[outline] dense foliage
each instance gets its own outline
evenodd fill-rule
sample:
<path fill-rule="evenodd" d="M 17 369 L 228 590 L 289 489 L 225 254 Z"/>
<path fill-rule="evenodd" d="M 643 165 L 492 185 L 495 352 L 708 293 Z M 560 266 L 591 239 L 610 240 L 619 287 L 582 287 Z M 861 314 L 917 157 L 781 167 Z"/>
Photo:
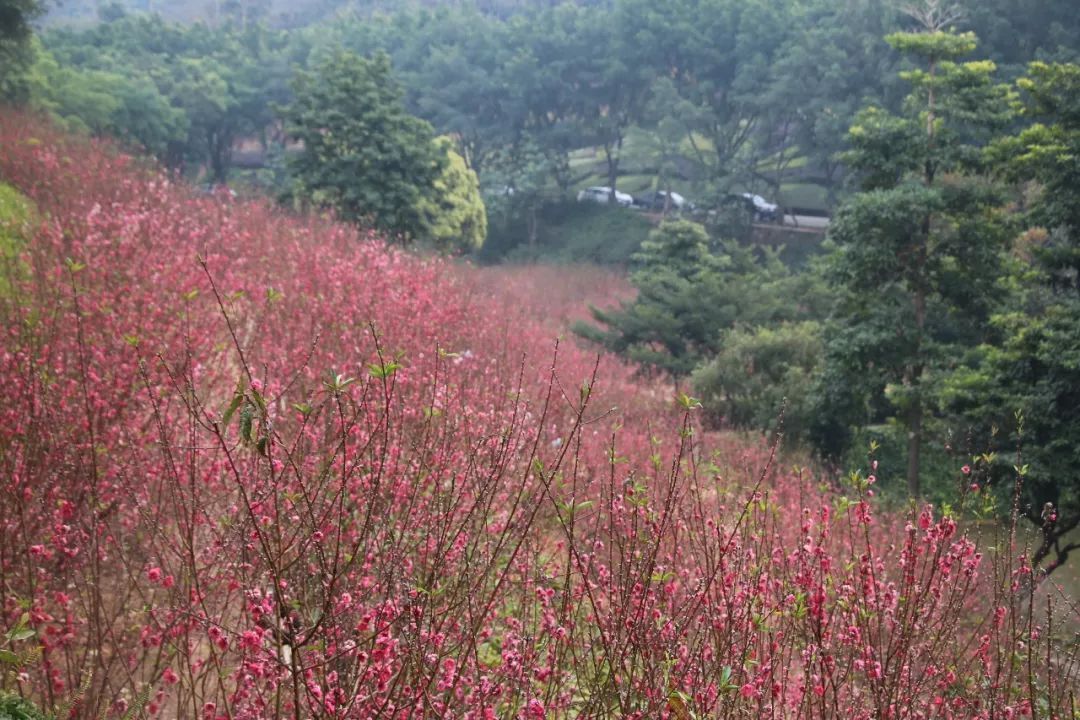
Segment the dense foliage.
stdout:
<path fill-rule="evenodd" d="M 304 11 L 263 1 L 223 2 L 199 23 L 177 26 L 155 13 L 192 20 L 199 15 L 156 4 L 113 3 L 91 27 L 57 25 L 30 54 L 34 62 L 5 95 L 25 99 L 81 129 L 127 138 L 193 175 L 204 166 L 211 181 L 224 183 L 232 166 L 241 139 L 258 142 L 268 168 L 258 182 L 288 184 L 279 159 L 285 147 L 274 109 L 291 101 L 290 81 L 295 70 L 312 72 L 343 47 L 365 58 L 384 50 L 404 91 L 408 112 L 431 122 L 437 134 L 449 136 L 485 188 L 530 188 L 511 208 L 524 245 L 543 234 L 534 227 L 544 216 L 538 206 L 564 198 L 585 183 L 637 190 L 671 188 L 713 207 L 731 190 L 755 190 L 785 205 L 831 210 L 844 195 L 849 167 L 838 160 L 854 113 L 868 103 L 899 112 L 905 88 L 895 79 L 900 60 L 883 39 L 888 33 L 911 28 L 908 18 L 887 0 L 814 1 L 710 0 L 527 3 L 490 0 L 461 3 L 411 3 L 404 7 L 320 2 Z M 1025 63 L 1039 58 L 1074 59 L 1078 19 L 1066 0 L 1025 3 L 964 1 L 954 17 L 984 40 L 976 55 L 1000 62 L 1006 77 L 1021 75 Z"/>
<path fill-rule="evenodd" d="M 1004 175 L 1036 183 L 1026 218 L 1035 226 L 1015 244 L 1012 271 L 992 320 L 995 336 L 973 351 L 967 368 L 947 378 L 942 400 L 944 407 L 971 423 L 988 442 L 981 469 L 991 479 L 1006 474 L 1012 449 L 1021 446 L 1027 473 L 1025 512 L 1032 521 L 1043 526 L 1043 542 L 1035 556 L 1039 559 L 1052 555 L 1049 567 L 1059 567 L 1079 545 L 1067 537 L 1080 523 L 1080 483 L 1076 481 L 1077 447 L 1073 439 L 1080 428 L 1077 399 L 1080 295 L 1080 176 L 1076 158 L 1080 156 L 1080 66 L 1036 63 L 1018 85 L 1025 96 L 1024 114 L 1036 122 L 1016 135 L 1000 139 L 991 150 Z M 1047 526 L 1041 521 L 1048 505 L 1052 506 L 1056 522 Z"/>
<path fill-rule="evenodd" d="M 795 287 L 792 276 L 772 254 L 760 257 L 755 251 L 730 242 L 713 248 L 703 226 L 685 220 L 660 224 L 634 257 L 635 267 L 630 277 L 639 293 L 634 299 L 623 302 L 619 310 L 593 309 L 594 318 L 607 328 L 581 323 L 574 331 L 642 364 L 677 376 L 686 375 L 706 358 L 715 355 L 724 342 L 724 332 L 739 324 L 754 325 L 797 318 L 801 310 L 780 298 Z"/>
<path fill-rule="evenodd" d="M 295 181 L 294 195 L 334 209 L 344 220 L 368 220 L 376 228 L 411 239 L 428 236 L 428 218 L 422 206 L 435 201 L 436 183 L 450 163 L 428 123 L 408 114 L 401 103 L 401 90 L 391 75 L 388 56 L 382 54 L 368 60 L 347 52 L 335 53 L 311 73 L 298 76 L 294 89 L 296 98 L 285 114 L 289 133 L 303 145 L 301 151 L 292 159 L 291 168 Z"/>

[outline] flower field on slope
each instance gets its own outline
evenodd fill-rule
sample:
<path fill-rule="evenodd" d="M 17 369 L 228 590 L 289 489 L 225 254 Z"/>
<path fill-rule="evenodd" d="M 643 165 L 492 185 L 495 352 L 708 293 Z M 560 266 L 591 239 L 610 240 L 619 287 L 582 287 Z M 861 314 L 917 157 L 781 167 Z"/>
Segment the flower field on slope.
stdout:
<path fill-rule="evenodd" d="M 122 716 L 131 708 L 161 718 L 954 718 L 1073 717 L 1074 659 L 1050 626 L 1064 613 L 1035 591 L 1024 557 L 1003 538 L 996 553 L 957 533 L 957 522 L 926 507 L 900 518 L 877 513 L 862 480 L 843 497 L 803 471 L 780 468 L 767 447 L 700 433 L 691 403 L 634 377 L 632 368 L 555 338 L 550 324 L 449 262 L 410 255 L 344 225 L 286 216 L 265 203 L 199 196 L 108 147 L 58 135 L 31 116 L 0 114 L 0 177 L 34 201 L 40 221 L 0 295 L 3 342 L 0 366 L 0 583 L 4 626 L 30 628 L 0 648 L 27 661 L 0 668 L 2 687 L 50 708 L 73 699 L 75 717 Z"/>

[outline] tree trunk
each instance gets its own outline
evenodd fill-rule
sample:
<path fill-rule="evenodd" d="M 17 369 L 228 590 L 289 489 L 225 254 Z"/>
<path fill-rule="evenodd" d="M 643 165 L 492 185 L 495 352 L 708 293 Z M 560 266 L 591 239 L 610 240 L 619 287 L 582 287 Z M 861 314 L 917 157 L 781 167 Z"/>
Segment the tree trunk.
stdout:
<path fill-rule="evenodd" d="M 538 232 L 538 221 L 535 203 L 534 205 L 530 205 L 528 217 L 528 239 L 529 249 L 535 249 Z"/>
<path fill-rule="evenodd" d="M 618 171 L 620 162 L 622 139 L 621 135 L 616 139 L 613 149 L 612 144 L 605 143 L 604 148 L 610 192 L 609 200 L 611 205 L 617 204 L 616 195 Z"/>
<path fill-rule="evenodd" d="M 917 266 L 915 296 L 913 300 L 915 315 L 915 348 L 907 379 L 909 389 L 912 394 L 912 402 L 907 411 L 907 494 L 913 498 L 918 498 L 921 492 L 919 485 L 919 455 L 922 448 L 922 390 L 920 386 L 922 379 L 923 357 L 922 353 L 923 335 L 927 325 L 927 291 L 921 282 L 927 271 L 927 246 L 930 240 L 930 216 L 922 220 L 922 236 L 916 254 Z"/>
<path fill-rule="evenodd" d="M 920 460 L 922 433 L 922 419 L 923 411 L 921 399 L 916 399 L 908 410 L 907 424 L 908 428 L 907 448 L 908 452 L 907 463 L 907 479 L 908 493 L 911 498 L 919 498 L 921 493 L 920 480 Z"/>

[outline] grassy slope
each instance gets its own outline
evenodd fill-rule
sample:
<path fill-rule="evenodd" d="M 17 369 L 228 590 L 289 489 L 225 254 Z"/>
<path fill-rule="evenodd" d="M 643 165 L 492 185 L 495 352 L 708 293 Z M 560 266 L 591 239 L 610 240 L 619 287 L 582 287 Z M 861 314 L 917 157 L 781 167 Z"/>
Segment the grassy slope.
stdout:
<path fill-rule="evenodd" d="M 0 297 L 6 296 L 9 291 L 11 275 L 17 271 L 17 257 L 29 232 L 29 226 L 35 214 L 31 201 L 9 185 L 0 182 Z"/>

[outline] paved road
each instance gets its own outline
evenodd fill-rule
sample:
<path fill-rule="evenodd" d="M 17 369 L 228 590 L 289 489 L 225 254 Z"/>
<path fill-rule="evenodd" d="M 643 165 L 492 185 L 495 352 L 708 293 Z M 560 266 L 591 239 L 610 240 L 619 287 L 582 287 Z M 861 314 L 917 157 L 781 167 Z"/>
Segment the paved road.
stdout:
<path fill-rule="evenodd" d="M 784 215 L 784 225 L 796 228 L 816 231 L 820 232 L 825 230 L 828 226 L 830 218 L 817 216 L 793 215 Z"/>
<path fill-rule="evenodd" d="M 783 226 L 787 229 L 804 232 L 823 233 L 829 225 L 829 218 L 818 216 L 792 215 L 784 215 Z M 653 224 L 658 224 L 664 219 L 661 213 L 643 212 L 644 216 Z M 778 223 L 760 223 L 754 222 L 755 227 L 768 228 L 776 228 Z"/>

